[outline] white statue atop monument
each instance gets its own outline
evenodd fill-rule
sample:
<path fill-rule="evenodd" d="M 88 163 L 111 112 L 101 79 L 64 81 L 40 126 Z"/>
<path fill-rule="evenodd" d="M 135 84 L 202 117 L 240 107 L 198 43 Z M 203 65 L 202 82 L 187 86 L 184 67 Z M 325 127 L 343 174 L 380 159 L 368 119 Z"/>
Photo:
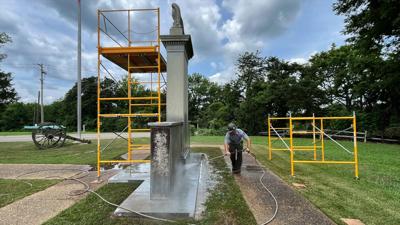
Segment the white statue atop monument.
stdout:
<path fill-rule="evenodd" d="M 184 27 L 179 6 L 175 3 L 172 3 L 172 14 L 173 24 L 170 30 L 170 34 L 173 35 L 183 35 L 184 33 Z"/>

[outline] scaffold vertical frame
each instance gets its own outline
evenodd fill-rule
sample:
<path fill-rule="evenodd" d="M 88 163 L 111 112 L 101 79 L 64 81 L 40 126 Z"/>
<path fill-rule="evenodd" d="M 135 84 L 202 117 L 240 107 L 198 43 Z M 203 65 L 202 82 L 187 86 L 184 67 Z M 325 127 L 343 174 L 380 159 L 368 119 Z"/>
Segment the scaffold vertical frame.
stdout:
<path fill-rule="evenodd" d="M 101 165 L 112 163 L 139 163 L 148 162 L 150 160 L 134 159 L 133 155 L 135 150 L 139 150 L 150 147 L 150 143 L 146 144 L 135 143 L 133 133 L 137 132 L 150 131 L 150 128 L 136 127 L 132 127 L 135 123 L 135 118 L 155 118 L 155 122 L 161 122 L 162 118 L 162 108 L 166 102 L 162 103 L 161 84 L 165 85 L 165 78 L 163 77 L 164 82 L 161 81 L 162 73 L 166 71 L 166 63 L 161 54 L 160 27 L 160 8 L 154 9 L 134 9 L 112 10 L 98 10 L 97 43 L 98 52 L 97 75 L 97 166 L 98 176 L 101 176 Z M 123 132 L 127 129 L 127 160 L 102 159 L 102 153 L 101 132 L 102 118 L 127 118 L 127 126 Z M 101 97 L 101 93 L 102 69 L 106 72 L 104 77 L 109 76 L 116 82 L 115 78 L 102 62 L 104 58 L 126 71 L 127 85 L 126 96 Z M 130 14 L 139 12 L 147 12 L 156 14 L 155 20 L 156 28 L 150 32 L 155 32 L 156 39 L 144 40 L 135 40 L 131 33 L 135 33 L 131 21 L 135 17 Z M 101 103 L 106 101 L 123 101 L 127 102 L 128 110 L 121 110 L 121 113 L 102 113 Z M 105 15 L 112 13 L 127 16 L 127 27 L 124 33 Z M 150 87 L 150 96 L 135 96 L 132 86 L 141 84 Z M 141 81 L 133 76 L 134 73 L 149 74 L 151 81 Z M 113 33 L 109 33 L 107 29 L 107 25 L 114 28 L 124 41 L 122 43 Z M 106 44 L 102 45 L 102 38 L 106 38 L 114 44 L 110 46 Z M 135 107 L 147 108 L 151 112 L 136 111 Z M 152 94 L 155 86 L 157 93 Z M 114 133 L 121 138 L 121 133 Z M 105 146 L 106 149 L 114 140 Z M 156 77 L 155 81 L 152 77 Z M 128 35 L 125 35 L 126 31 Z"/>

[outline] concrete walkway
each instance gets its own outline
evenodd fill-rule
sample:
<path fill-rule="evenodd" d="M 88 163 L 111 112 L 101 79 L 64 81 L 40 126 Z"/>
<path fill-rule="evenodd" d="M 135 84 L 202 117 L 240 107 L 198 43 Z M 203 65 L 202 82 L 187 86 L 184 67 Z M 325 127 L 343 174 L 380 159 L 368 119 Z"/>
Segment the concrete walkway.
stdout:
<path fill-rule="evenodd" d="M 89 193 L 85 193 L 80 195 L 72 196 L 79 193 L 86 188 L 81 184 L 75 181 L 65 180 L 42 191 L 33 194 L 10 204 L 0 208 L 0 225 L 39 225 L 54 217 L 62 211 L 68 208 L 87 195 Z M 93 181 L 97 180 L 97 173 L 94 171 L 87 173 L 87 175 L 79 180 L 89 183 L 92 190 L 95 190 L 107 183 L 105 182 L 97 183 L 93 183 Z M 106 171 L 102 173 L 102 180 L 106 180 L 117 172 L 113 171 Z"/>
<path fill-rule="evenodd" d="M 299 194 L 272 172 L 266 168 L 266 173 L 264 177 L 263 182 L 270 190 L 278 200 L 279 208 L 276 218 L 269 224 L 276 225 L 328 225 L 336 224 L 306 199 Z M 273 215 L 275 208 L 275 204 L 272 198 L 262 186 L 259 181 L 262 171 L 258 166 L 259 165 L 256 161 L 250 154 L 244 153 L 243 156 L 243 165 L 241 175 L 235 175 L 235 179 L 238 184 L 245 199 L 255 217 L 258 224 L 261 224 L 265 222 Z M 223 157 L 229 166 L 231 165 L 229 157 Z"/>
<path fill-rule="evenodd" d="M 88 193 L 80 195 L 70 196 L 77 193 L 84 189 L 83 185 L 75 181 L 65 180 L 42 191 L 38 192 L 0 208 L 0 224 L 8 225 L 27 224 L 32 225 L 41 224 L 74 204 L 81 199 L 85 197 Z M 81 180 L 89 183 L 97 179 L 97 173 L 88 171 L 92 168 L 88 165 L 54 164 L 0 164 L 0 178 L 5 179 L 57 179 L 73 177 L 78 178 L 84 176 Z M 107 182 L 90 184 L 91 189 L 97 189 Z M 107 179 L 116 173 L 108 170 L 102 178 Z"/>
<path fill-rule="evenodd" d="M 23 142 L 32 141 L 32 137 L 29 133 L 29 135 L 20 135 L 4 136 L 0 136 L 0 142 Z M 97 134 L 95 133 L 84 133 L 83 135 L 82 133 L 82 138 L 87 139 L 97 139 Z M 150 137 L 150 133 L 148 132 L 142 132 L 140 133 L 135 133 L 134 132 L 133 137 L 139 138 L 146 137 Z M 117 136 L 113 133 L 102 133 L 101 136 L 102 139 L 112 139 L 116 137 Z M 68 135 L 75 137 L 77 137 L 76 133 L 68 133 Z M 125 133 L 121 136 L 126 137 L 126 133 Z"/>

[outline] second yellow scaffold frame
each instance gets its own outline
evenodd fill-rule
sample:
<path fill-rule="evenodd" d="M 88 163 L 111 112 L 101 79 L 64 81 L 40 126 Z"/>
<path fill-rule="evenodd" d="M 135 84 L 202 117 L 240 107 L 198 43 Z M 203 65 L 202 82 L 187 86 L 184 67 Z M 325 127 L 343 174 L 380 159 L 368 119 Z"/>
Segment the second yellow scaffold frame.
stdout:
<path fill-rule="evenodd" d="M 357 139 L 356 116 L 353 112 L 353 116 L 341 117 L 314 117 L 316 116 L 308 117 L 272 117 L 268 116 L 268 152 L 269 160 L 272 160 L 272 155 L 273 151 L 290 151 L 290 167 L 291 175 L 295 176 L 295 163 L 304 164 L 308 163 L 331 164 L 350 164 L 354 165 L 354 174 L 357 179 L 359 176 L 358 153 Z M 325 149 L 324 136 L 327 136 L 324 131 L 324 120 L 352 120 L 353 136 L 353 149 L 352 153 L 354 157 L 352 161 L 325 160 Z M 295 146 L 293 143 L 293 134 L 299 135 L 303 134 L 308 135 L 312 134 L 313 138 L 313 145 L 307 146 Z M 293 121 L 311 121 L 312 127 L 312 131 L 293 131 Z M 295 160 L 294 155 L 295 151 L 314 151 L 313 160 Z M 283 120 L 287 122 L 287 127 L 273 127 L 273 121 Z M 272 140 L 281 140 L 287 148 L 274 148 Z M 289 137 L 282 137 L 277 133 L 278 129 L 289 133 Z M 321 159 L 317 161 L 317 150 L 321 149 Z M 320 145 L 316 145 L 316 135 L 320 135 Z M 278 137 L 271 137 L 273 131 Z M 315 125 L 318 120 L 319 122 L 319 128 Z M 288 145 L 285 140 L 290 140 Z"/>

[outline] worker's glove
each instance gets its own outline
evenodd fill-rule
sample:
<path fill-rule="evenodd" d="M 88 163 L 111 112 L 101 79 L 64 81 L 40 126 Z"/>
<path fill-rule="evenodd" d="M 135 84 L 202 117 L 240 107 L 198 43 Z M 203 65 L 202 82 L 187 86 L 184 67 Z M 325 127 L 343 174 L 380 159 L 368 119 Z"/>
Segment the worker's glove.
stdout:
<path fill-rule="evenodd" d="M 224 153 L 225 156 L 229 156 L 230 154 L 230 152 L 228 151 Z"/>
<path fill-rule="evenodd" d="M 248 148 L 244 149 L 245 152 L 250 153 L 250 149 Z"/>

